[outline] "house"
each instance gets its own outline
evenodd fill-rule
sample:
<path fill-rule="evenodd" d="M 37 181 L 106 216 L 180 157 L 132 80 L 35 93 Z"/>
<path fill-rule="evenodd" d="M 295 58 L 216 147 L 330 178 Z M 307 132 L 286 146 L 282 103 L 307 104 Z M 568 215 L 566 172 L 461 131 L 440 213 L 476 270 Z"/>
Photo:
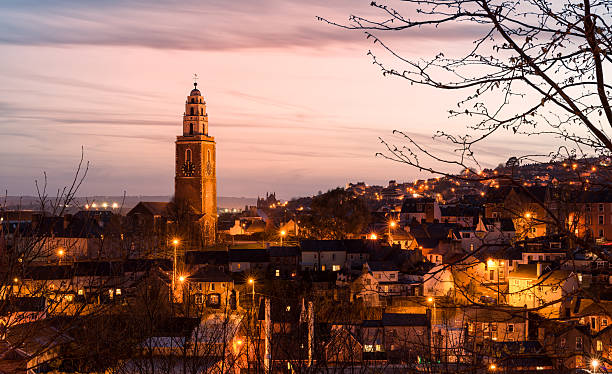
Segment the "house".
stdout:
<path fill-rule="evenodd" d="M 417 223 L 426 222 L 431 223 L 436 222 L 440 222 L 441 218 L 441 212 L 438 203 L 435 199 L 422 197 L 408 197 L 403 200 L 403 202 L 400 214 L 400 221 L 404 224 L 410 224 L 413 222 L 419 222 Z"/>
<path fill-rule="evenodd" d="M 416 362 L 421 358 L 426 357 L 430 354 L 431 320 L 431 312 L 429 311 L 425 314 L 391 313 L 383 313 L 381 318 L 376 320 L 363 320 L 361 327 L 361 340 L 363 345 L 364 359 L 368 353 L 383 353 L 386 360 L 395 363 L 408 362 L 412 363 Z"/>
<path fill-rule="evenodd" d="M 224 271 L 222 267 L 211 265 L 201 267 L 194 273 L 187 277 L 186 290 L 192 303 L 196 308 L 204 306 L 211 308 L 223 308 L 229 304 L 232 309 L 237 308 L 238 292 L 234 287 L 234 283 L 233 278 Z"/>
<path fill-rule="evenodd" d="M 275 277 L 286 279 L 288 279 L 296 276 L 299 270 L 300 250 L 298 246 L 272 246 L 268 248 L 270 263 L 270 269 Z"/>
<path fill-rule="evenodd" d="M 304 240 L 300 242 L 301 254 L 301 265 L 303 270 L 326 271 L 338 271 L 346 266 L 347 254 L 347 248 L 344 240 Z"/>
<path fill-rule="evenodd" d="M 566 270 L 553 270 L 545 264 L 541 263 L 535 264 L 519 264 L 516 270 L 508 274 L 508 302 L 510 306 L 533 308 L 539 308 L 538 313 L 549 318 L 559 317 L 569 304 L 573 295 L 579 289 L 578 277 L 573 272 Z"/>
<path fill-rule="evenodd" d="M 399 281 L 399 270 L 393 263 L 385 262 L 371 262 L 364 264 L 362 274 L 353 281 L 351 285 L 351 299 L 359 299 L 363 300 L 364 304 L 370 306 L 377 306 L 381 305 L 381 298 L 393 296 L 397 296 L 402 294 L 403 286 Z"/>
<path fill-rule="evenodd" d="M 260 271 L 265 271 L 268 267 L 270 260 L 269 255 L 267 250 L 262 248 L 230 248 L 229 253 L 229 266 L 230 272 L 239 272 L 255 270 Z"/>

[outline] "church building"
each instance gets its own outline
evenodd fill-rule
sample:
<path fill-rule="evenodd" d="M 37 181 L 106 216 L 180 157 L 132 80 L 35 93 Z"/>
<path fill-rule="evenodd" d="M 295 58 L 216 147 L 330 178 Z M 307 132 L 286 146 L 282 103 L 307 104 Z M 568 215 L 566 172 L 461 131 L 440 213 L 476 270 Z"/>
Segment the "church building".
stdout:
<path fill-rule="evenodd" d="M 206 103 L 195 82 L 194 87 L 187 98 L 183 118 L 182 135 L 177 136 L 175 162 L 175 203 L 180 207 L 188 208 L 196 215 L 202 229 L 203 241 L 207 244 L 213 244 L 215 240 L 217 220 L 216 167 L 216 147 L 215 138 L 208 135 L 208 115 L 206 109 Z"/>

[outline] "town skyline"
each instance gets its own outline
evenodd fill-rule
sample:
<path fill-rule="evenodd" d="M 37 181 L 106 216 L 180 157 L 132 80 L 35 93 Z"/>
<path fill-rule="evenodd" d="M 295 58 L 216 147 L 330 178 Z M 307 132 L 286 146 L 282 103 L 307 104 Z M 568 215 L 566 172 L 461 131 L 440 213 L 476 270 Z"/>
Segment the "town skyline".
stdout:
<path fill-rule="evenodd" d="M 0 83 L 6 88 L 0 100 L 3 128 L 0 144 L 2 187 L 10 195 L 35 195 L 35 180 L 41 180 L 45 171 L 54 189 L 70 182 L 83 146 L 86 160 L 92 163 L 80 195 L 172 195 L 172 158 L 174 137 L 180 126 L 184 100 L 196 72 L 200 77 L 200 86 L 209 105 L 211 132 L 219 142 L 219 195 L 253 197 L 274 191 L 284 199 L 310 195 L 355 181 L 384 185 L 391 179 L 406 181 L 429 176 L 414 169 L 373 156 L 384 149 L 377 137 L 393 139 L 392 130 L 401 129 L 427 143 L 437 128 L 464 131 L 465 121 L 448 119 L 445 110 L 455 105 L 456 95 L 435 95 L 436 108 L 431 108 L 434 90 L 412 87 L 398 79 L 384 79 L 365 54 L 372 45 L 361 32 L 342 30 L 319 21 L 314 17 L 321 16 L 342 22 L 352 13 L 371 14 L 367 1 L 357 7 L 343 0 L 328 8 L 323 2 L 296 3 L 263 2 L 259 5 L 207 3 L 197 8 L 190 1 L 173 10 L 159 2 L 141 11 L 139 2 L 84 3 L 73 7 L 66 1 L 32 7 L 22 2 L 3 2 L 0 26 L 6 32 L 2 40 L 6 57 L 0 64 Z M 431 55 L 459 40 L 472 38 L 473 29 L 459 27 L 429 34 L 389 35 L 389 39 L 404 41 L 409 53 Z M 545 149 L 541 143 L 498 137 L 480 151 L 485 166 L 493 167 L 514 155 L 516 148 Z M 189 32 L 204 20 L 207 31 L 195 37 Z M 236 20 L 237 27 L 224 23 L 226 19 Z M 249 15 L 260 11 L 257 21 Z M 113 17 L 121 12 L 125 18 Z"/>

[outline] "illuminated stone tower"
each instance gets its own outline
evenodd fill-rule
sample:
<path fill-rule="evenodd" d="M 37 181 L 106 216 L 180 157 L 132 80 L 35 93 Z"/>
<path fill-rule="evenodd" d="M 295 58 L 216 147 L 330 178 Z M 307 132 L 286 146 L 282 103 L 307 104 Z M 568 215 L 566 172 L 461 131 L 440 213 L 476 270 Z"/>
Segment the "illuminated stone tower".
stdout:
<path fill-rule="evenodd" d="M 185 105 L 185 112 L 183 116 L 183 129 L 182 136 L 177 136 L 176 144 L 175 187 L 175 199 L 178 204 L 186 207 L 190 207 L 195 214 L 200 216 L 198 220 L 201 226 L 204 241 L 208 244 L 212 244 L 215 240 L 217 217 L 216 172 L 216 144 L 214 138 L 208 135 L 208 116 L 206 110 L 206 103 L 197 87 L 197 83 L 194 83 L 194 89 L 190 92 Z"/>

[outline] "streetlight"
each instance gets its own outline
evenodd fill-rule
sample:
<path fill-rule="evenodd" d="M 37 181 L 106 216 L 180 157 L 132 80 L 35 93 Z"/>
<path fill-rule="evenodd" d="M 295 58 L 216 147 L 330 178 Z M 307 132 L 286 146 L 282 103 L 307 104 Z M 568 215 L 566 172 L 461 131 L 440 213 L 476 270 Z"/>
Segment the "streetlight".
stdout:
<path fill-rule="evenodd" d="M 175 239 L 171 240 L 174 247 L 173 256 L 173 264 L 172 285 L 172 300 L 174 297 L 176 281 L 177 260 L 177 247 L 179 244 L 179 240 L 175 238 Z"/>
<path fill-rule="evenodd" d="M 255 283 L 253 278 L 249 278 L 248 281 L 248 283 L 252 285 L 252 305 L 254 309 L 255 296 L 254 285 L 254 283 Z"/>
<path fill-rule="evenodd" d="M 283 245 L 283 239 L 286 234 L 287 234 L 285 230 L 281 230 L 280 233 L 280 244 L 282 248 Z"/>
<path fill-rule="evenodd" d="M 596 373 L 597 371 L 597 369 L 599 365 L 599 361 L 597 359 L 593 359 L 591 362 L 591 366 L 593 367 L 593 373 Z"/>
<path fill-rule="evenodd" d="M 432 304 L 433 309 L 432 314 L 432 325 L 435 325 L 436 321 L 436 308 L 435 299 L 432 297 L 428 297 L 427 300 L 428 303 Z"/>
<path fill-rule="evenodd" d="M 391 234 L 391 230 L 396 227 L 397 223 L 393 220 L 391 220 L 388 225 L 388 236 L 391 243 L 393 242 Z"/>
<path fill-rule="evenodd" d="M 377 240 L 377 235 L 375 233 L 371 233 L 369 236 L 369 239 L 372 240 Z"/>
<path fill-rule="evenodd" d="M 495 364 L 493 363 L 492 362 L 489 366 L 489 370 L 491 371 L 495 371 L 497 368 Z"/>
<path fill-rule="evenodd" d="M 63 249 L 61 248 L 59 248 L 57 252 L 57 254 L 59 258 L 58 265 L 61 265 L 61 261 L 65 253 Z"/>

